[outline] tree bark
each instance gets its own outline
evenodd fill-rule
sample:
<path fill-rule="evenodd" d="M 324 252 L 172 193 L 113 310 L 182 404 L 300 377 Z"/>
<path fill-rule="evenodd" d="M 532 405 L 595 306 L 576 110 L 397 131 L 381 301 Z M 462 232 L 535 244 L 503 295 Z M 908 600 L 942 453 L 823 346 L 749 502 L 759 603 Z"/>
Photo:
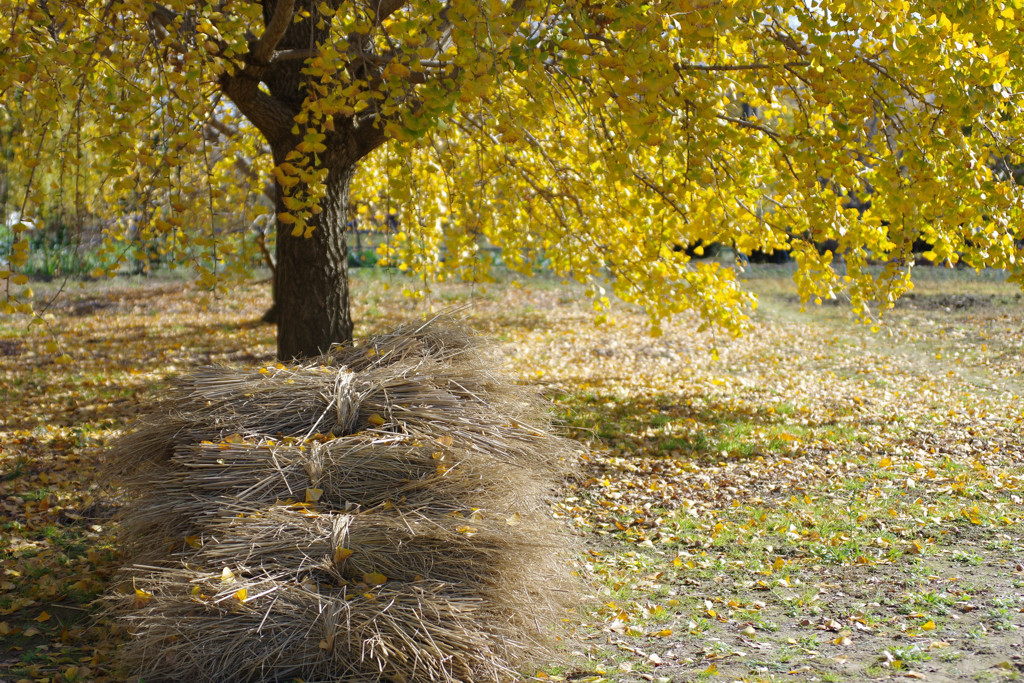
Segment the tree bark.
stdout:
<path fill-rule="evenodd" d="M 332 344 L 345 343 L 352 341 L 353 325 L 349 303 L 348 252 L 346 233 L 349 188 L 355 168 L 355 161 L 349 161 L 342 155 L 329 155 L 323 160 L 328 170 L 326 192 L 311 237 L 293 236 L 288 226 L 279 225 L 276 245 L 275 300 L 278 328 L 278 358 L 282 360 L 312 357 L 327 351 Z M 281 203 L 283 193 L 278 191 L 277 212 L 288 211 Z"/>
<path fill-rule="evenodd" d="M 274 275 L 274 320 L 278 325 L 278 359 L 285 360 L 315 356 L 328 350 L 332 344 L 351 342 L 353 326 L 349 305 L 347 232 L 349 187 L 358 161 L 386 141 L 382 125 L 373 126 L 365 116 L 361 124 L 353 117 L 335 117 L 331 131 L 324 131 L 326 151 L 317 155 L 319 167 L 327 169 L 326 192 L 319 210 L 308 222 L 314 228 L 310 237 L 291 235 L 290 226 L 278 222 L 276 249 L 277 263 Z M 311 0 L 301 0 L 310 13 L 295 15 L 297 0 L 262 0 L 265 30 L 251 45 L 242 70 L 221 75 L 220 88 L 261 132 L 271 148 L 276 163 L 280 164 L 302 139 L 294 126 L 307 94 L 303 59 L 275 59 L 279 52 L 315 50 L 328 36 L 331 24 L 320 16 Z M 375 19 L 379 22 L 399 8 L 405 0 L 376 0 Z M 285 194 L 278 185 L 275 202 L 278 214 L 289 212 L 282 202 Z M 349 75 L 354 79 L 369 79 L 369 75 L 361 71 Z M 342 0 L 326 0 L 329 7 L 337 9 Z"/>

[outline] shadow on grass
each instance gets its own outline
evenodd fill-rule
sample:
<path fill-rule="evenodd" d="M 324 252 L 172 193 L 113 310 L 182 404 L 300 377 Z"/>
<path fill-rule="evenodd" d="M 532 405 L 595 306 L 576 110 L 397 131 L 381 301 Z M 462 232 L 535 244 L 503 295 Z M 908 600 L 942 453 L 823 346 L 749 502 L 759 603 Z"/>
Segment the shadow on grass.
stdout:
<path fill-rule="evenodd" d="M 781 453 L 798 457 L 800 451 L 794 445 L 812 440 L 861 441 L 867 436 L 856 419 L 840 422 L 834 418 L 818 421 L 810 420 L 795 407 L 784 402 L 759 406 L 739 406 L 715 397 L 697 394 L 656 394 L 625 399 L 600 393 L 574 393 L 556 397 L 556 403 L 565 411 L 561 417 L 563 425 L 576 438 L 606 447 L 626 457 L 666 457 L 687 459 L 697 464 L 715 463 L 727 458 L 748 458 Z"/>
<path fill-rule="evenodd" d="M 15 410 L 2 421 L 5 429 L 30 431 L 42 425 L 65 428 L 86 433 L 128 422 L 159 398 L 167 379 L 198 366 L 213 364 L 252 365 L 269 362 L 274 358 L 273 348 L 262 344 L 250 345 L 238 331 L 256 332 L 262 325 L 256 322 L 239 324 L 182 324 L 166 327 L 139 324 L 126 327 L 114 327 L 86 338 L 78 348 L 69 349 L 73 359 L 70 365 L 58 365 L 54 360 L 58 353 L 34 355 L 30 358 L 21 357 L 36 347 L 18 342 L 5 345 L 1 361 L 21 366 L 0 389 L 0 402 L 32 404 L 33 410 Z"/>
<path fill-rule="evenodd" d="M 499 311 L 489 308 L 485 310 L 480 301 L 468 297 L 464 300 L 440 301 L 434 313 L 426 313 L 415 303 L 399 309 L 398 315 L 388 315 L 372 303 L 360 302 L 352 313 L 356 323 L 356 345 L 362 339 L 391 331 L 399 325 L 432 318 L 450 311 L 457 317 L 465 317 L 471 327 L 489 341 L 501 343 L 513 341 L 526 333 L 545 330 L 551 327 L 550 313 L 532 305 L 519 306 Z"/>

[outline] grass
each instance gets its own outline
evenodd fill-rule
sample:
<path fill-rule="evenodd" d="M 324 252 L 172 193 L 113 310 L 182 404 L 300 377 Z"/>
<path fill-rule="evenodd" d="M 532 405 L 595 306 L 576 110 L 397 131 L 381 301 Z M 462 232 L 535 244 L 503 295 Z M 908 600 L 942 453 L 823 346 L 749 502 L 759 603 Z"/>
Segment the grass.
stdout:
<path fill-rule="evenodd" d="M 1018 569 L 1024 489 L 1019 330 L 1024 321 L 1017 292 L 994 275 L 922 268 L 914 296 L 889 314 L 880 334 L 853 323 L 840 305 L 800 309 L 787 287 L 788 268 L 765 266 L 747 270 L 748 284 L 762 296 L 755 333 L 736 341 L 697 332 L 693 319 L 683 317 L 656 340 L 644 335 L 644 316 L 623 311 L 615 328 L 593 328 L 590 311 L 557 282 L 440 287 L 425 301 L 401 296 L 404 278 L 368 268 L 355 272 L 357 334 L 366 336 L 436 306 L 472 301 L 470 323 L 499 342 L 506 368 L 548 395 L 564 428 L 591 447 L 582 477 L 569 483 L 552 508 L 586 543 L 578 564 L 593 586 L 592 599 L 572 620 L 565 661 L 525 673 L 547 680 L 870 680 L 925 666 L 948 678 L 1006 680 L 1003 670 L 990 670 L 979 648 L 1010 657 L 1019 643 L 1021 573 Z M 17 650 L 6 649 L 0 660 L 18 678 L 118 680 L 114 654 L 126 636 L 116 625 L 94 621 L 89 601 L 107 586 L 117 563 L 112 513 L 120 501 L 97 474 L 104 458 L 102 444 L 166 389 L 168 379 L 198 364 L 266 362 L 273 354 L 273 329 L 253 324 L 268 304 L 264 289 L 242 287 L 202 309 L 181 285 L 134 281 L 75 288 L 54 310 L 51 324 L 74 363 L 59 367 L 40 347 L 45 331 L 0 318 L 5 343 L 0 360 L 0 399 L 10 412 L 0 429 L 0 505 L 4 505 L 0 624 Z"/>

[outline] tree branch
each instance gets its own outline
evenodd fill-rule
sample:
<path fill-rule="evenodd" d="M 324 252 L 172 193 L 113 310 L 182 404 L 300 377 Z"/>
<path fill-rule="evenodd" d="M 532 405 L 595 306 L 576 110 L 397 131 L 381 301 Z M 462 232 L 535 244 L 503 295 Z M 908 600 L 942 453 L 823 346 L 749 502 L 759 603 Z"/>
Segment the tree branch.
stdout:
<path fill-rule="evenodd" d="M 783 29 L 773 28 L 768 28 L 767 33 L 774 39 L 781 44 L 787 49 L 803 57 L 809 56 L 809 48 L 805 45 L 800 43 L 790 35 Z"/>
<path fill-rule="evenodd" d="M 160 41 L 170 36 L 174 23 L 180 16 L 177 12 L 161 4 L 155 4 L 153 9 L 146 19 L 154 46 L 158 46 Z M 186 50 L 179 38 L 171 42 L 171 47 L 179 53 L 184 53 Z"/>
<path fill-rule="evenodd" d="M 264 261 L 272 273 L 272 277 L 276 277 L 277 266 L 276 261 L 266 245 L 266 237 L 263 232 L 259 232 L 256 236 L 255 240 L 262 254 Z"/>
<path fill-rule="evenodd" d="M 168 27 L 177 17 L 177 13 L 162 4 L 155 4 L 153 9 L 150 14 L 147 21 L 152 26 L 158 26 L 166 32 Z"/>
<path fill-rule="evenodd" d="M 226 138 L 232 138 L 238 135 L 239 131 L 235 128 L 226 124 L 216 117 L 212 115 L 208 120 L 208 125 Z"/>
<path fill-rule="evenodd" d="M 763 63 L 725 65 L 717 65 L 686 63 L 677 63 L 673 65 L 677 72 L 685 71 L 722 72 L 750 70 L 761 70 L 779 68 L 787 68 L 809 66 L 811 63 L 804 61 L 797 62 Z"/>
<path fill-rule="evenodd" d="M 366 5 L 372 12 L 374 22 L 379 25 L 386 19 L 403 6 L 407 0 L 369 0 Z"/>
<path fill-rule="evenodd" d="M 924 108 L 936 111 L 941 111 L 941 108 L 927 101 L 926 96 L 916 90 L 890 73 L 889 70 L 874 60 L 864 57 L 858 57 L 859 61 L 865 64 L 886 79 L 893 83 L 905 93 L 909 97 L 918 103 Z"/>
<path fill-rule="evenodd" d="M 237 170 L 252 181 L 258 183 L 260 179 L 258 174 L 247 159 L 239 156 L 234 159 L 234 165 Z M 261 193 L 272 205 L 276 202 L 276 191 L 273 183 L 263 183 Z"/>
<path fill-rule="evenodd" d="M 205 131 L 208 139 L 215 142 L 223 138 L 230 139 L 239 136 L 240 132 L 232 126 L 225 123 L 216 117 L 212 116 L 207 120 Z M 255 183 L 259 183 L 260 179 L 250 160 L 240 154 L 236 154 L 233 164 L 236 170 L 242 175 Z M 272 183 L 264 183 L 261 192 L 266 199 L 272 204 L 276 201 L 276 193 Z M 265 145 L 261 145 L 260 154 L 272 154 L 271 149 Z"/>
<path fill-rule="evenodd" d="M 225 123 L 215 116 L 210 116 L 207 123 L 213 130 L 226 138 L 233 138 L 241 134 L 238 129 Z M 260 153 L 265 154 L 271 154 L 271 149 L 265 145 L 261 145 Z"/>
<path fill-rule="evenodd" d="M 654 192 L 674 210 L 678 214 L 686 221 L 688 221 L 688 214 L 680 205 L 667 195 L 663 188 L 652 181 L 646 174 L 631 168 L 632 175 L 650 190 Z"/>
<path fill-rule="evenodd" d="M 275 51 L 270 59 L 270 63 L 277 63 L 290 60 L 303 60 L 318 56 L 318 51 L 314 49 L 289 49 L 291 50 Z"/>
<path fill-rule="evenodd" d="M 780 151 L 785 162 L 794 178 L 799 178 L 793 166 L 789 156 L 783 145 L 782 141 L 778 133 L 763 125 L 747 120 L 737 118 L 723 114 L 717 114 L 716 118 L 742 127 L 758 131 L 768 136 L 771 141 L 777 146 Z"/>
<path fill-rule="evenodd" d="M 747 128 L 757 130 L 767 135 L 773 139 L 778 140 L 778 134 L 774 131 L 761 124 L 744 119 L 734 117 L 723 114 L 717 114 L 716 118 Z"/>
<path fill-rule="evenodd" d="M 250 57 L 256 64 L 263 65 L 268 64 L 277 46 L 280 42 L 291 23 L 295 4 L 295 0 L 278 0 L 274 12 L 263 33 L 250 50 Z"/>
<path fill-rule="evenodd" d="M 275 143 L 291 135 L 291 130 L 294 124 L 294 117 L 297 113 L 277 99 L 259 89 L 259 78 L 243 71 L 232 75 L 225 73 L 220 78 L 221 88 L 225 95 L 232 100 L 246 118 L 257 127 L 273 148 Z"/>

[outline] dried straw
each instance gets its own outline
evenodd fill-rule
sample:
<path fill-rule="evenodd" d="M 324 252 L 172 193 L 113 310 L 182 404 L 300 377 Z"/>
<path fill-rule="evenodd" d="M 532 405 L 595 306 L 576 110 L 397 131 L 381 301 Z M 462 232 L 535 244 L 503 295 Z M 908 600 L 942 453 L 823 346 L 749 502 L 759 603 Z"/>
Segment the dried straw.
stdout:
<path fill-rule="evenodd" d="M 149 570 L 149 582 L 159 579 L 152 596 L 136 597 L 128 621 L 136 635 L 133 655 L 138 673 L 147 681 L 208 681 L 213 682 L 301 680 L 312 681 L 494 681 L 515 679 L 513 664 L 537 653 L 538 644 L 515 637 L 514 628 L 488 609 L 487 601 L 464 587 L 426 581 L 365 591 L 343 588 L 327 591 L 322 587 L 331 577 L 325 574 L 311 574 L 301 583 L 287 582 L 276 576 L 223 585 L 221 575 L 156 568 Z M 241 589 L 261 592 L 241 603 L 236 596 Z"/>
<path fill-rule="evenodd" d="M 133 488 L 147 490 L 151 494 L 130 503 L 121 519 L 126 538 L 140 539 L 151 553 L 152 538 L 182 539 L 198 534 L 213 515 L 226 506 L 256 508 L 285 500 L 306 501 L 307 491 L 320 492 L 321 507 L 369 508 L 388 503 L 410 509 L 429 508 L 438 514 L 459 513 L 470 514 L 475 510 L 510 518 L 548 493 L 551 482 L 515 465 L 482 456 L 477 452 L 445 446 L 434 441 L 432 445 L 419 445 L 402 436 L 360 435 L 323 442 L 207 443 L 182 447 L 155 475 L 151 468 L 140 482 L 137 476 Z"/>
<path fill-rule="evenodd" d="M 407 326 L 354 347 L 340 347 L 313 362 L 253 369 L 203 368 L 181 382 L 162 405 L 114 447 L 113 467 L 135 498 L 125 509 L 122 524 L 125 547 L 136 564 L 125 571 L 127 592 L 115 591 L 108 599 L 136 635 L 124 652 L 126 664 L 148 680 L 256 681 L 260 680 L 433 681 L 508 681 L 517 667 L 550 656 L 549 629 L 573 601 L 575 584 L 567 568 L 567 544 L 561 529 L 544 513 L 547 499 L 572 460 L 571 444 L 546 432 L 542 404 L 529 391 L 494 373 L 486 349 L 453 318 L 441 317 L 430 322 Z"/>

